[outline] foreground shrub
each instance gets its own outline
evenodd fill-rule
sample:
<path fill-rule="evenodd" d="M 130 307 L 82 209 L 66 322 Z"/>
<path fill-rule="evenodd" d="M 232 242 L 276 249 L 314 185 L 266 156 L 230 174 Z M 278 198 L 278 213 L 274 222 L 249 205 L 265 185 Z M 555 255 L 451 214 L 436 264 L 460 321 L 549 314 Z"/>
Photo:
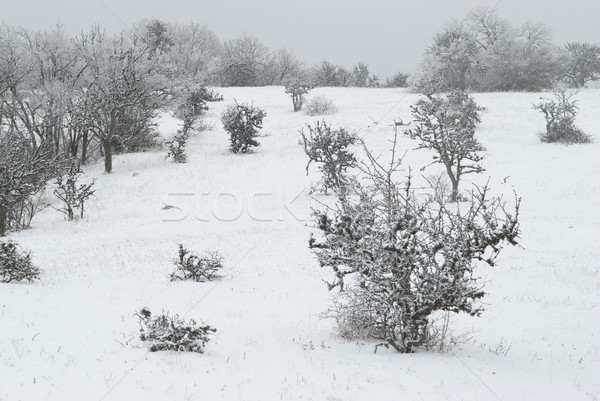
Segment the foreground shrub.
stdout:
<path fill-rule="evenodd" d="M 256 139 L 263 124 L 263 120 L 266 116 L 266 112 L 259 108 L 246 104 L 240 104 L 236 103 L 228 106 L 221 119 L 225 130 L 230 134 L 230 150 L 234 153 L 245 153 L 249 152 L 251 147 L 260 146 Z"/>
<path fill-rule="evenodd" d="M 210 340 L 209 336 L 214 334 L 217 330 L 208 325 L 199 325 L 193 320 L 186 321 L 177 315 L 170 316 L 168 312 L 164 312 L 160 315 L 153 317 L 149 308 L 143 308 L 135 315 L 139 318 L 140 328 L 140 339 L 148 344 L 150 352 L 163 351 L 194 352 L 203 353 L 206 343 Z"/>
<path fill-rule="evenodd" d="M 310 116 L 316 116 L 333 114 L 337 112 L 337 109 L 331 100 L 321 95 L 312 97 L 307 103 L 305 113 Z"/>
<path fill-rule="evenodd" d="M 307 80 L 301 79 L 303 78 L 294 77 L 289 79 L 285 83 L 285 93 L 290 94 L 293 104 L 294 112 L 297 112 L 301 110 L 303 105 L 304 100 L 304 96 L 308 93 L 310 89 L 310 85 Z"/>
<path fill-rule="evenodd" d="M 322 185 L 323 192 L 327 193 L 328 189 L 337 191 L 343 195 L 347 180 L 347 169 L 356 166 L 356 159 L 353 153 L 348 149 L 360 139 L 355 134 L 347 132 L 344 128 L 333 130 L 324 122 L 317 122 L 315 126 L 307 125 L 307 133 L 303 129 L 299 131 L 302 137 L 304 150 L 309 159 L 309 161 L 306 167 L 307 175 L 309 167 L 312 162 L 318 163 L 323 176 Z"/>
<path fill-rule="evenodd" d="M 180 244 L 179 249 L 178 258 L 175 262 L 176 267 L 175 271 L 170 274 L 170 281 L 183 280 L 190 280 L 198 282 L 203 281 L 211 281 L 220 278 L 219 272 L 223 269 L 223 258 L 219 252 L 208 252 L 202 256 L 198 256 L 190 252 Z"/>
<path fill-rule="evenodd" d="M 317 255 L 320 265 L 331 269 L 334 275 L 328 284 L 330 290 L 339 289 L 329 315 L 337 320 L 342 334 L 349 338 L 361 337 L 380 341 L 377 347 L 382 345 L 406 353 L 429 342 L 431 318 L 438 312 L 466 313 L 472 316 L 479 316 L 483 310 L 481 300 L 485 294 L 476 269 L 480 261 L 493 267 L 504 243 L 516 245 L 519 232 L 519 200 L 512 214 L 507 212 L 501 199 L 490 197 L 487 187 L 472 193 L 469 206 L 459 210 L 418 198 L 410 188 L 411 179 L 402 185 L 393 178 L 399 167 L 399 162 L 395 161 L 395 143 L 392 163 L 383 164 L 369 153 L 369 167 L 364 169 L 366 185 L 355 182 L 349 196 L 340 198 L 336 206 L 323 212 L 316 212 L 317 223 L 322 235 L 309 241 L 309 245 Z"/>
<path fill-rule="evenodd" d="M 546 121 L 546 132 L 540 136 L 543 142 L 553 143 L 555 142 L 567 144 L 582 143 L 588 143 L 592 142 L 591 137 L 575 126 L 574 121 L 578 111 L 576 100 L 573 100 L 574 93 L 568 93 L 564 90 L 559 90 L 554 93 L 555 99 L 544 99 L 545 101 L 538 104 L 534 104 L 533 108 L 542 112 Z"/>
<path fill-rule="evenodd" d="M 31 260 L 30 254 L 19 251 L 15 243 L 9 241 L 5 242 L 0 242 L 0 282 L 7 283 L 14 281 L 20 282 L 25 280 L 30 282 L 39 279 L 40 271 L 36 266 L 34 266 Z"/>

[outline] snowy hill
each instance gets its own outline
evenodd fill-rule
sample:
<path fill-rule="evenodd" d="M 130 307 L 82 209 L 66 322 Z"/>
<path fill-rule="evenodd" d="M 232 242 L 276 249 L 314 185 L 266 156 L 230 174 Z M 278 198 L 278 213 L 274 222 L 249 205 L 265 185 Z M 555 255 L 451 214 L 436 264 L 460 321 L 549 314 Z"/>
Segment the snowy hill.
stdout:
<path fill-rule="evenodd" d="M 505 194 L 510 201 L 514 190 L 522 197 L 522 248 L 506 249 L 495 268 L 482 267 L 481 273 L 486 279 L 486 310 L 480 318 L 457 317 L 450 326 L 455 335 L 467 334 L 470 339 L 446 354 L 423 351 L 405 355 L 381 348 L 374 355 L 372 343 L 348 342 L 336 336 L 333 322 L 319 317 L 329 306 L 329 294 L 323 280 L 330 272 L 320 269 L 307 244 L 312 229 L 311 208 L 332 198 L 308 193 L 319 177 L 314 165 L 308 178 L 305 173 L 306 159 L 299 142 L 301 126 L 321 119 L 357 132 L 376 153 L 385 153 L 393 136 L 393 119 L 410 120 L 410 108 L 419 96 L 397 89 L 328 88 L 311 91 L 331 98 L 340 111 L 322 118 L 292 112 L 292 102 L 281 87 L 220 89 L 226 100 L 211 105 L 207 118 L 216 128 L 193 136 L 188 144 L 188 164 L 177 164 L 164 159 L 165 151 L 115 156 L 113 174 L 104 174 L 100 163 L 87 167 L 86 178 L 96 178 L 96 196 L 90 200 L 86 219 L 69 223 L 49 207 L 36 216 L 31 229 L 9 235 L 31 253 L 43 273 L 40 281 L 30 284 L 0 284 L 0 401 L 35 400 L 432 400 L 599 400 L 600 393 L 600 158 L 600 89 L 582 90 L 578 95 L 580 110 L 577 124 L 594 138 L 595 144 L 566 146 L 540 143 L 537 134 L 545 128 L 542 115 L 530 106 L 545 94 L 510 93 L 473 95 L 486 110 L 476 135 L 487 149 L 486 174 L 469 178 L 480 184 L 489 180 L 495 194 Z M 137 339 L 139 327 L 133 314 L 145 305 L 158 312 L 162 309 L 211 324 L 219 330 L 203 354 L 149 353 Z M 218 117 L 234 99 L 261 107 L 267 112 L 259 146 L 253 154 L 235 155 L 227 151 L 228 140 Z M 168 282 L 179 242 L 194 251 L 219 250 L 227 258 L 225 279 L 210 283 Z M 432 159 L 427 151 L 412 151 L 417 144 L 404 137 L 399 144 L 408 151 L 404 163 L 417 171 Z M 167 115 L 160 119 L 161 134 L 170 138 L 179 123 Z M 422 174 L 435 174 L 439 167 Z"/>

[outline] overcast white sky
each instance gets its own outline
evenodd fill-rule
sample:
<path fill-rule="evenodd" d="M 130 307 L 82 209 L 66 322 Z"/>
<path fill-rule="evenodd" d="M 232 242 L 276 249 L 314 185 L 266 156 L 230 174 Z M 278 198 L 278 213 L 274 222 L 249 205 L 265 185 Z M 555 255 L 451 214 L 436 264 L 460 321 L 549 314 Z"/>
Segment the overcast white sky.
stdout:
<path fill-rule="evenodd" d="M 560 45 L 568 41 L 583 41 L 600 43 L 600 0 L 571 0 L 567 1 L 537 0 L 496 0 L 486 1 L 464 0 L 407 1 L 401 0 L 139 0 L 1 0 L 0 19 L 9 24 L 37 28 L 47 28 L 60 20 L 69 32 L 76 33 L 98 22 L 109 31 L 116 31 L 141 19 L 154 17 L 167 22 L 188 22 L 192 20 L 206 25 L 223 39 L 230 39 L 245 31 L 256 36 L 273 49 L 283 47 L 293 51 L 300 58 L 312 64 L 326 58 L 333 62 L 350 67 L 359 60 L 369 64 L 371 71 L 387 77 L 400 70 L 410 72 L 417 66 L 423 51 L 432 37 L 450 19 L 463 17 L 471 8 L 497 5 L 498 14 L 518 24 L 527 20 L 543 22 L 553 29 L 554 41 Z"/>

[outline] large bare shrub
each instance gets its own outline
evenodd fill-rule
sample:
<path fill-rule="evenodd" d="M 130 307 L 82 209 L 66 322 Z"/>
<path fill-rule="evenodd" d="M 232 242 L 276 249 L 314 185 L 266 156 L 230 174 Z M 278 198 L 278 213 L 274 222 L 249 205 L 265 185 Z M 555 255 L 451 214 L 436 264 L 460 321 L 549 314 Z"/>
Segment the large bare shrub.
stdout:
<path fill-rule="evenodd" d="M 478 270 L 481 264 L 493 266 L 504 244 L 516 245 L 519 232 L 519 200 L 511 213 L 507 210 L 502 199 L 490 196 L 489 187 L 474 190 L 466 207 L 452 207 L 419 199 L 410 188 L 410 176 L 403 184 L 394 179 L 400 164 L 396 158 L 394 145 L 392 160 L 387 166 L 368 152 L 369 160 L 364 166 L 365 184 L 354 183 L 352 195 L 340 198 L 336 206 L 316 213 L 317 223 L 321 235 L 311 238 L 309 244 L 315 253 L 321 266 L 331 269 L 332 275 L 328 284 L 330 290 L 337 290 L 334 304 L 328 314 L 337 320 L 346 337 L 355 338 L 359 336 L 380 341 L 379 345 L 390 346 L 400 352 L 412 352 L 415 347 L 426 346 L 430 337 L 430 325 L 433 314 L 439 312 L 465 313 L 477 317 L 484 310 L 481 301 L 485 294 Z"/>

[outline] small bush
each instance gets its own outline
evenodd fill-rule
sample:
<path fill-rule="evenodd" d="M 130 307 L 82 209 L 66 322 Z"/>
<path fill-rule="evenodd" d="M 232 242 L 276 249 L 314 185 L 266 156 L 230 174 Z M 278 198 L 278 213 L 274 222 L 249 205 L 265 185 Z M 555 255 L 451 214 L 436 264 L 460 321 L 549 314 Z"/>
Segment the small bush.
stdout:
<path fill-rule="evenodd" d="M 440 173 L 436 175 L 431 175 L 425 178 L 429 185 L 432 192 L 430 195 L 429 200 L 435 202 L 439 204 L 445 204 L 449 200 L 451 193 L 451 183 L 448 177 L 444 173 Z"/>
<path fill-rule="evenodd" d="M 217 273 L 223 269 L 223 257 L 217 252 L 208 252 L 203 256 L 198 256 L 191 253 L 180 244 L 179 249 L 178 257 L 175 261 L 176 270 L 170 274 L 170 281 L 183 280 L 190 280 L 198 282 L 215 280 L 222 276 Z"/>
<path fill-rule="evenodd" d="M 301 110 L 303 105 L 304 100 L 304 96 L 308 93 L 310 89 L 310 85 L 307 80 L 298 77 L 294 77 L 289 79 L 285 82 L 285 93 L 290 94 L 293 104 L 294 112 L 297 112 Z"/>
<path fill-rule="evenodd" d="M 31 261 L 30 254 L 19 251 L 15 243 L 9 241 L 7 242 L 0 242 L 0 282 L 7 283 L 14 281 L 20 282 L 26 280 L 30 282 L 39 279 L 40 271 Z"/>
<path fill-rule="evenodd" d="M 186 321 L 177 315 L 170 316 L 169 314 L 164 312 L 160 316 L 152 317 L 151 311 L 147 308 L 143 308 L 135 315 L 139 318 L 140 328 L 140 339 L 149 344 L 149 348 L 150 352 L 163 351 L 194 352 L 203 353 L 206 343 L 211 339 L 208 337 L 217 331 L 208 325 L 199 325 L 193 320 Z"/>
<path fill-rule="evenodd" d="M 185 148 L 187 140 L 189 136 L 187 132 L 182 132 L 182 130 L 178 130 L 176 134 L 171 141 L 165 141 L 165 143 L 168 147 L 168 152 L 166 158 L 172 157 L 176 163 L 187 163 L 187 157 Z"/>
<path fill-rule="evenodd" d="M 566 144 L 583 143 L 588 143 L 592 142 L 591 137 L 575 126 L 574 121 L 578 111 L 577 102 L 572 99 L 575 93 L 568 93 L 564 90 L 559 90 L 554 93 L 556 99 L 542 99 L 546 101 L 538 104 L 534 104 L 533 108 L 543 113 L 546 121 L 546 132 L 541 135 L 541 141 L 549 143 L 562 143 Z"/>
<path fill-rule="evenodd" d="M 7 214 L 6 223 L 8 230 L 13 231 L 23 230 L 29 228 L 35 214 L 49 204 L 45 192 L 41 191 L 30 196 L 22 201 L 10 206 L 8 209 Z"/>
<path fill-rule="evenodd" d="M 317 122 L 315 126 L 307 125 L 308 132 L 299 131 L 302 137 L 304 150 L 309 159 L 309 161 L 306 167 L 307 175 L 310 164 L 314 162 L 319 164 L 319 169 L 323 175 L 323 182 L 322 189 L 326 194 L 328 189 L 336 190 L 343 194 L 347 181 L 347 169 L 356 166 L 356 158 L 349 148 L 357 142 L 359 138 L 355 134 L 347 132 L 344 128 L 333 130 L 324 122 Z"/>
<path fill-rule="evenodd" d="M 221 119 L 225 130 L 230 134 L 230 150 L 234 153 L 245 153 L 249 152 L 251 147 L 259 146 L 257 139 L 259 131 L 262 127 L 263 120 L 266 116 L 266 112 L 259 108 L 245 104 L 240 104 L 236 103 L 228 106 Z"/>
<path fill-rule="evenodd" d="M 183 126 L 182 131 L 187 134 L 189 130 L 195 128 L 199 120 L 209 108 L 207 104 L 209 102 L 217 102 L 223 100 L 223 96 L 215 91 L 202 86 L 202 87 L 195 89 L 188 89 L 185 97 L 182 103 L 177 108 L 175 112 L 175 116 L 183 120 Z"/>
<path fill-rule="evenodd" d="M 62 202 L 62 208 L 54 208 L 66 216 L 69 221 L 73 220 L 75 216 L 75 210 L 79 211 L 79 216 L 83 219 L 85 209 L 84 204 L 96 191 L 91 189 L 95 183 L 94 181 L 88 184 L 82 184 L 78 185 L 78 180 L 82 172 L 77 163 L 72 163 L 65 175 L 58 177 L 55 181 L 56 187 L 53 194 Z"/>
<path fill-rule="evenodd" d="M 331 100 L 323 96 L 314 96 L 307 102 L 306 107 L 306 114 L 310 116 L 327 115 L 336 113 L 338 110 L 335 106 Z"/>

